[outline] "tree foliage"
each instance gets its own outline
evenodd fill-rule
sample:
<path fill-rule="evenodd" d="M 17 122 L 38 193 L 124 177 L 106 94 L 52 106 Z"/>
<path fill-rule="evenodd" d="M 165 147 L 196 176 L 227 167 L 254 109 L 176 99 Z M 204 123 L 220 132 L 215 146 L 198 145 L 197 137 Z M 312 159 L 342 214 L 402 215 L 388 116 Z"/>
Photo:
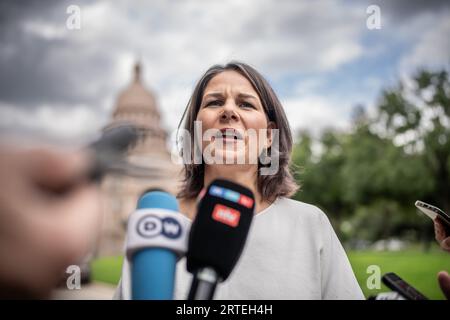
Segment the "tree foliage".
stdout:
<path fill-rule="evenodd" d="M 297 168 L 301 168 L 295 176 L 303 188 L 295 195 L 296 199 L 318 205 L 327 213 L 342 237 L 373 240 L 395 236 L 418 240 L 424 232 L 424 228 L 430 228 L 431 222 L 415 211 L 414 202 L 419 199 L 434 204 L 450 213 L 450 87 L 449 76 L 446 71 L 435 72 L 420 70 L 415 77 L 392 88 L 386 89 L 381 93 L 376 109 L 375 115 L 369 117 L 361 106 L 355 107 L 352 130 L 348 132 L 340 132 L 333 130 L 326 130 L 318 139 L 314 139 L 306 132 L 301 133 L 294 148 L 293 160 Z"/>

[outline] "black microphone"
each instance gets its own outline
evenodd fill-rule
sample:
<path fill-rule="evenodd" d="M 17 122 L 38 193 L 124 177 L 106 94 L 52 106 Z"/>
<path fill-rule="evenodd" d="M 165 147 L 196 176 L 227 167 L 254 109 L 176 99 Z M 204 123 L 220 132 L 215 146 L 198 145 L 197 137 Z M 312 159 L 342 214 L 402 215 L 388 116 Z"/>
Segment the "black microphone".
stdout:
<path fill-rule="evenodd" d="M 187 270 L 194 275 L 188 296 L 188 300 L 212 300 L 218 282 L 226 280 L 236 264 L 242 252 L 254 214 L 255 200 L 252 191 L 238 184 L 225 180 L 218 179 L 213 181 L 205 191 L 203 197 L 198 204 L 197 214 L 190 231 L 187 255 Z"/>
<path fill-rule="evenodd" d="M 99 180 L 107 173 L 109 168 L 115 163 L 122 161 L 125 157 L 127 152 L 136 145 L 140 137 L 139 129 L 134 125 L 126 123 L 122 123 L 122 124 L 114 126 L 105 130 L 100 138 L 89 145 L 88 148 L 94 151 L 94 162 L 90 173 L 90 178 L 95 181 Z"/>

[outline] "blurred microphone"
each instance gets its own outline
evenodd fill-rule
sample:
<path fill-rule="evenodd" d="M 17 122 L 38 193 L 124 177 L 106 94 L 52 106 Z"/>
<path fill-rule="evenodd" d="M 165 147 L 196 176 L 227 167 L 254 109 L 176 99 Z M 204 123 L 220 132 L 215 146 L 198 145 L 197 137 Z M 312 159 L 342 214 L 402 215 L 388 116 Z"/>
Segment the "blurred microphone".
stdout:
<path fill-rule="evenodd" d="M 226 280 L 237 262 L 242 252 L 253 217 L 255 203 L 253 193 L 248 189 L 240 185 L 224 180 L 215 180 L 208 187 L 198 205 L 197 214 L 190 231 L 187 258 L 187 270 L 193 274 L 193 279 L 187 300 L 212 300 L 218 282 Z"/>
<path fill-rule="evenodd" d="M 101 138 L 91 143 L 88 148 L 94 151 L 95 160 L 92 169 L 91 167 L 90 178 L 93 180 L 99 180 L 107 173 L 109 169 L 114 168 L 113 164 L 116 164 L 124 159 L 126 155 L 126 153 L 136 145 L 140 138 L 139 128 L 131 124 L 123 123 L 123 124 L 112 127 L 104 131 Z"/>
<path fill-rule="evenodd" d="M 153 191 L 145 194 L 139 199 L 136 211 L 131 214 L 128 222 L 126 254 L 131 264 L 131 284 L 132 300 L 169 300 L 173 299 L 175 272 L 177 260 L 186 252 L 187 242 L 187 232 L 188 228 L 187 221 L 182 219 L 181 215 L 178 211 L 178 204 L 175 197 L 165 192 Z"/>
<path fill-rule="evenodd" d="M 112 127 L 104 131 L 100 139 L 93 142 L 88 146 L 92 148 L 102 152 L 117 154 L 122 154 L 126 153 L 129 149 L 135 146 L 138 141 L 140 137 L 140 133 L 137 127 L 130 123 L 122 123 Z"/>

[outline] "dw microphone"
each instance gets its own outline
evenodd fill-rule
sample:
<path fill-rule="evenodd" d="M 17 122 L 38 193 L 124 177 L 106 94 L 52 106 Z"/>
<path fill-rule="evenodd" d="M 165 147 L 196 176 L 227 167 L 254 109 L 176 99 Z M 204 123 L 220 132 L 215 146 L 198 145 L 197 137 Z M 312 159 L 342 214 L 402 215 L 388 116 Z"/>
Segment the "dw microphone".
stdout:
<path fill-rule="evenodd" d="M 136 211 L 131 214 L 128 222 L 126 255 L 131 265 L 131 284 L 132 300 L 169 300 L 173 299 L 175 271 L 177 260 L 186 252 L 188 223 L 178 211 L 178 204 L 175 197 L 165 192 L 155 191 L 147 193 L 139 199 Z"/>

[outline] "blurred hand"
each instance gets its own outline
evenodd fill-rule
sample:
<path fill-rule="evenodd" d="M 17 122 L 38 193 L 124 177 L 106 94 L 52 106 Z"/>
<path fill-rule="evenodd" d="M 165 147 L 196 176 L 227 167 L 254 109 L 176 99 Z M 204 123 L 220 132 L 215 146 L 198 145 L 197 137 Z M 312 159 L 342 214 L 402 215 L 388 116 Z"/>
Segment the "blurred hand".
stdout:
<path fill-rule="evenodd" d="M 75 152 L 47 149 L 29 151 L 0 147 L 0 298 L 45 298 L 50 294 L 51 290 L 61 279 L 67 266 L 79 262 L 82 257 L 88 253 L 97 235 L 100 218 L 99 193 L 96 186 L 80 178 L 85 176 L 90 164 L 89 155 L 79 151 Z"/>
<path fill-rule="evenodd" d="M 435 219 L 434 221 L 435 237 L 441 248 L 446 251 L 450 253 L 450 234 L 448 234 L 445 226 L 439 219 Z M 438 272 L 438 281 L 442 291 L 447 299 L 450 300 L 450 278 L 449 274 L 445 271 Z"/>
<path fill-rule="evenodd" d="M 438 281 L 442 291 L 448 300 L 450 300 L 450 276 L 446 271 L 442 271 L 438 273 Z"/>
<path fill-rule="evenodd" d="M 446 228 L 443 223 L 439 219 L 435 219 L 434 221 L 435 237 L 441 248 L 446 251 L 450 252 L 450 234 L 448 234 Z"/>

